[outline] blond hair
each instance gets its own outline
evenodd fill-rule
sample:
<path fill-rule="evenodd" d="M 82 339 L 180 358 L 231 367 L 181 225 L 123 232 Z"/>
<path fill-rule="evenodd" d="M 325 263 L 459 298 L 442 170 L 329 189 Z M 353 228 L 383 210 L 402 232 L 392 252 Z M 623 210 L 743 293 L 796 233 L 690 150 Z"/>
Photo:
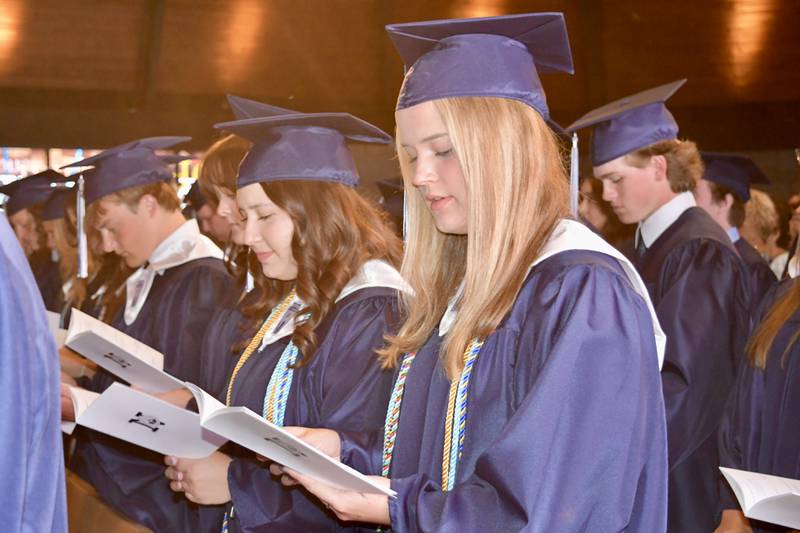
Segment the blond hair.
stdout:
<path fill-rule="evenodd" d="M 445 337 L 440 353 L 441 362 L 450 378 L 455 379 L 463 367 L 463 353 L 473 338 L 484 338 L 497 328 L 512 306 L 532 264 L 560 219 L 568 214 L 568 183 L 557 138 L 534 109 L 516 100 L 482 97 L 436 99 L 435 105 L 445 124 L 467 185 L 469 213 L 467 235 L 452 235 L 439 232 L 420 192 L 413 189 L 408 157 L 398 144 L 398 155 L 408 198 L 408 234 L 401 272 L 414 290 L 414 297 L 403 295 L 402 303 L 407 319 L 397 335 L 388 337 L 389 345 L 379 353 L 385 367 L 395 366 L 402 355 L 418 349 L 432 333 L 462 281 L 464 286 L 455 322 Z"/>
<path fill-rule="evenodd" d="M 698 148 L 693 141 L 672 139 L 660 141 L 625 155 L 625 162 L 638 168 L 642 168 L 647 165 L 652 157 L 660 155 L 665 157 L 667 164 L 667 176 L 672 192 L 677 193 L 694 190 L 698 180 L 702 178 L 704 171 L 704 166 Z"/>
<path fill-rule="evenodd" d="M 751 198 L 745 205 L 745 219 L 743 225 L 747 231 L 752 231 L 764 242 L 780 231 L 780 218 L 774 203 L 770 196 L 766 193 L 755 189 L 751 189 Z"/>

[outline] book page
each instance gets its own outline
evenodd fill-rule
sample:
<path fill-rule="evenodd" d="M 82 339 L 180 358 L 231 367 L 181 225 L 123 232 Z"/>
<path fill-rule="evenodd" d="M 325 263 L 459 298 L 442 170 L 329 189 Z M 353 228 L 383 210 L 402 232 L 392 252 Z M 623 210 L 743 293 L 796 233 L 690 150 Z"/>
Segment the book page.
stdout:
<path fill-rule="evenodd" d="M 204 458 L 219 448 L 227 440 L 201 427 L 199 415 L 191 411 L 177 407 L 162 400 L 118 383 L 114 383 L 101 395 L 95 400 L 77 420 L 79 424 L 164 455 L 172 455 L 185 458 Z"/>
<path fill-rule="evenodd" d="M 248 449 L 273 461 L 330 484 L 354 491 L 395 496 L 394 492 L 375 483 L 359 472 L 329 457 L 318 450 L 257 415 L 245 407 L 228 407 L 215 413 L 203 422 L 204 427 Z"/>
<path fill-rule="evenodd" d="M 66 340 L 67 330 L 60 328 L 61 316 L 57 313 L 45 310 L 46 312 L 48 327 L 55 340 L 56 348 L 61 348 Z"/>
<path fill-rule="evenodd" d="M 96 398 L 100 396 L 99 394 L 79 387 L 69 386 L 70 397 L 72 399 L 76 421 L 80 417 L 82 413 L 86 411 Z M 62 421 L 61 424 L 62 432 L 71 435 L 73 432 L 77 424 L 73 421 Z"/>
<path fill-rule="evenodd" d="M 199 387 L 189 382 L 185 382 L 184 385 L 193 395 L 197 404 L 201 419 L 201 423 L 219 410 L 227 407 L 214 397 Z"/>
<path fill-rule="evenodd" d="M 74 308 L 65 345 L 121 379 L 150 393 L 162 393 L 185 387 L 184 383 L 163 371 L 163 355 L 152 348 Z"/>
<path fill-rule="evenodd" d="M 67 342 L 71 340 L 81 333 L 90 332 L 110 342 L 125 352 L 135 355 L 138 359 L 159 370 L 163 370 L 163 354 L 109 325 L 73 307 L 68 332 Z"/>
<path fill-rule="evenodd" d="M 781 477 L 721 467 L 719 468 L 734 491 L 745 515 L 752 518 L 795 528 L 800 528 L 800 495 L 800 481 Z"/>

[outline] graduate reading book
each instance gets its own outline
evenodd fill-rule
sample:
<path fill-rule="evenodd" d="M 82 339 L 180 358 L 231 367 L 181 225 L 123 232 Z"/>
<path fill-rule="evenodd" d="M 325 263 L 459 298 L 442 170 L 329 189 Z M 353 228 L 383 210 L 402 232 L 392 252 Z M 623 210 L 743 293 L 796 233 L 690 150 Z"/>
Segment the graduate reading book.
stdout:
<path fill-rule="evenodd" d="M 393 494 L 373 483 L 360 473 L 328 457 L 245 407 L 227 407 L 195 384 L 181 382 L 160 369 L 163 359 L 162 354 L 109 326 L 74 309 L 66 345 L 137 388 L 131 388 L 115 382 L 102 395 L 76 388 L 71 389 L 76 423 L 162 454 L 190 458 L 204 458 L 230 440 L 275 462 L 338 486 L 362 492 Z M 177 407 L 145 392 L 165 392 L 185 387 L 194 395 L 199 413 Z M 63 429 L 72 432 L 67 422 Z"/>
<path fill-rule="evenodd" d="M 781 477 L 723 467 L 719 468 L 732 488 L 746 517 L 796 529 L 800 529 L 800 481 Z"/>

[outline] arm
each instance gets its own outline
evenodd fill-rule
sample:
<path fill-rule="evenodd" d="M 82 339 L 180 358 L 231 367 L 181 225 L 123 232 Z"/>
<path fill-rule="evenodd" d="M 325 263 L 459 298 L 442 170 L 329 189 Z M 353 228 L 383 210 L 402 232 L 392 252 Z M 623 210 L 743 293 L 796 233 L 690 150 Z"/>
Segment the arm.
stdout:
<path fill-rule="evenodd" d="M 692 242 L 671 253 L 662 268 L 661 290 L 657 313 L 668 340 L 662 376 L 669 440 L 669 455 L 671 468 L 679 464 L 716 430 L 739 365 L 750 326 L 747 284 L 741 263 L 733 252 L 713 241 Z"/>

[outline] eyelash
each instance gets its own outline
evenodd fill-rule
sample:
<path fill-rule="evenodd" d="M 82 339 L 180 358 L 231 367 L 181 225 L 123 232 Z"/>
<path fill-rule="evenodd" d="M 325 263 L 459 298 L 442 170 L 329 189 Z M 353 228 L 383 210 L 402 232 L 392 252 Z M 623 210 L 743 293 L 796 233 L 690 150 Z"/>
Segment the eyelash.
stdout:
<path fill-rule="evenodd" d="M 435 156 L 438 157 L 445 157 L 449 155 L 454 151 L 451 147 L 450 149 L 440 152 L 434 152 Z M 417 157 L 409 157 L 409 163 L 414 163 L 417 161 Z"/>

